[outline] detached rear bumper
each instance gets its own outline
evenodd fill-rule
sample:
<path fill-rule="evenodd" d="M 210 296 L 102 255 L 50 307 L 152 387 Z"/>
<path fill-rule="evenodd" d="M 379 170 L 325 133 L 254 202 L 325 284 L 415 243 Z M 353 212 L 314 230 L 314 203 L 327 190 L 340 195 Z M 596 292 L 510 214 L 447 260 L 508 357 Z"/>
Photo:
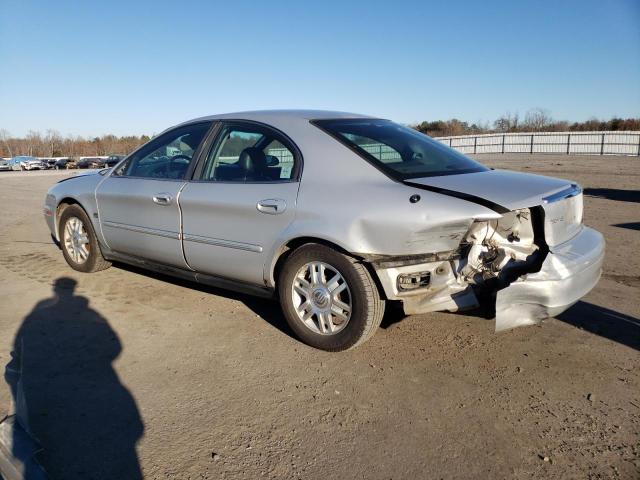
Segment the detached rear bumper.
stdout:
<path fill-rule="evenodd" d="M 523 276 L 502 290 L 498 291 L 496 302 L 496 332 L 521 326 L 539 323 L 542 319 L 560 314 L 589 292 L 597 283 L 601 275 L 605 249 L 605 242 L 603 236 L 595 230 L 585 227 L 578 234 L 568 241 L 551 249 L 546 258 L 539 272 Z"/>

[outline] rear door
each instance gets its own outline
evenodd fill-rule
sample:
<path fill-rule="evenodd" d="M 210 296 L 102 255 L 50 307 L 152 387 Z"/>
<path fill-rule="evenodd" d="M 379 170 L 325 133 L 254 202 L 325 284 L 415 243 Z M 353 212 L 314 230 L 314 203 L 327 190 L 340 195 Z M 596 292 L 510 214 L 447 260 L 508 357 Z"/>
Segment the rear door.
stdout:
<path fill-rule="evenodd" d="M 192 181 L 187 184 L 179 196 L 183 219 L 183 243 L 186 260 L 194 270 L 255 284 L 264 284 L 263 274 L 266 258 L 278 237 L 294 218 L 299 182 L 301 155 L 293 143 L 281 133 L 266 126 L 240 122 L 222 122 L 216 138 L 207 154 L 203 155 Z"/>
<path fill-rule="evenodd" d="M 133 154 L 103 181 L 96 190 L 96 197 L 102 234 L 108 247 L 114 251 L 186 269 L 180 238 L 180 216 L 178 197 L 204 138 L 212 122 L 204 122 L 176 128 L 161 135 Z"/>

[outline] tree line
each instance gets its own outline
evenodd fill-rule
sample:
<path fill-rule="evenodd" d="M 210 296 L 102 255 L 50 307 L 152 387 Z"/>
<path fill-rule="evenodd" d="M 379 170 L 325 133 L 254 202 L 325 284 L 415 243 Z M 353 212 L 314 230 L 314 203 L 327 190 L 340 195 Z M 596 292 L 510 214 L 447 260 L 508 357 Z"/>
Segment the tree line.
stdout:
<path fill-rule="evenodd" d="M 465 122 L 457 119 L 430 121 L 426 121 L 411 126 L 417 130 L 434 137 L 491 133 L 572 131 L 640 131 L 640 118 L 614 118 L 607 120 L 592 119 L 582 122 L 557 121 L 552 118 L 546 109 L 531 109 L 521 118 L 518 113 L 508 113 L 495 120 L 492 124 L 487 123 L 481 124 Z M 49 129 L 43 134 L 32 130 L 25 137 L 14 137 L 6 129 L 0 129 L 0 157 L 11 157 L 21 155 L 27 155 L 39 157 L 48 157 L 67 156 L 71 157 L 88 156 L 100 156 L 114 154 L 127 154 L 150 139 L 149 135 L 129 136 L 104 135 L 99 137 L 63 136 L 55 130 Z"/>
<path fill-rule="evenodd" d="M 426 121 L 413 126 L 416 130 L 434 137 L 495 133 L 528 132 L 581 131 L 640 131 L 640 118 L 613 118 L 609 120 L 590 119 L 583 122 L 558 121 L 553 119 L 547 110 L 538 108 L 530 110 L 522 117 L 517 113 L 508 113 L 495 120 L 492 124 L 487 123 L 481 124 L 465 122 L 457 119 L 432 121 Z"/>
<path fill-rule="evenodd" d="M 113 154 L 126 154 L 132 151 L 140 145 L 148 141 L 151 137 L 147 135 L 133 136 L 126 136 L 104 135 L 99 137 L 63 136 L 57 131 L 50 129 L 43 134 L 32 130 L 25 137 L 14 137 L 6 129 L 0 129 L 0 157 L 10 157 L 24 155 L 39 157 L 61 157 L 101 156 Z"/>

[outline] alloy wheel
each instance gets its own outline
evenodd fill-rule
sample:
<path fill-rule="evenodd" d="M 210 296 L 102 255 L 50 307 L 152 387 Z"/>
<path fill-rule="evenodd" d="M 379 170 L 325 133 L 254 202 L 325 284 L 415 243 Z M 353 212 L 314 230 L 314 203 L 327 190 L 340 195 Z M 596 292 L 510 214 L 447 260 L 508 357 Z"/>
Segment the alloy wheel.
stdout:
<path fill-rule="evenodd" d="M 343 330 L 348 323 L 352 312 L 352 296 L 348 285 L 344 277 L 335 267 L 323 262 L 316 261 L 307 263 L 300 268 L 294 278 L 292 286 L 292 300 L 297 315 L 304 325 L 315 333 L 326 335 L 333 335 Z"/>
<path fill-rule="evenodd" d="M 90 247 L 88 234 L 82 221 L 76 217 L 69 217 L 65 225 L 63 235 L 63 242 L 68 255 L 75 263 L 80 264 L 86 262 L 89 257 L 90 251 Z"/>

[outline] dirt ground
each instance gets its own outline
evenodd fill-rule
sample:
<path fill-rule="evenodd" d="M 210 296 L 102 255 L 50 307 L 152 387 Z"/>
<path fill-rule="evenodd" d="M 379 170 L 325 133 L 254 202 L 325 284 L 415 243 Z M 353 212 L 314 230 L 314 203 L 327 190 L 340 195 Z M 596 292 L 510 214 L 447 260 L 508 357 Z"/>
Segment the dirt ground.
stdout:
<path fill-rule="evenodd" d="M 24 388 L 31 427 L 45 449 L 38 456 L 53 479 L 174 479 L 335 478 L 346 479 L 483 478 L 640 478 L 640 158 L 636 157 L 479 156 L 487 165 L 574 179 L 585 187 L 585 223 L 603 232 L 608 243 L 603 277 L 596 289 L 567 312 L 536 327 L 522 328 L 496 335 L 492 321 L 471 315 L 440 313 L 404 318 L 392 310 L 373 339 L 354 351 L 332 354 L 312 349 L 292 338 L 276 303 L 160 277 L 128 267 L 115 267 L 96 274 L 80 274 L 69 269 L 49 236 L 41 211 L 46 188 L 68 172 L 0 172 L 0 366 L 8 365 L 7 382 L 12 383 L 11 350 L 22 347 Z M 8 412 L 12 396 L 8 386 L 0 381 L 0 419 Z M 22 340 L 13 346 L 18 330 Z"/>

